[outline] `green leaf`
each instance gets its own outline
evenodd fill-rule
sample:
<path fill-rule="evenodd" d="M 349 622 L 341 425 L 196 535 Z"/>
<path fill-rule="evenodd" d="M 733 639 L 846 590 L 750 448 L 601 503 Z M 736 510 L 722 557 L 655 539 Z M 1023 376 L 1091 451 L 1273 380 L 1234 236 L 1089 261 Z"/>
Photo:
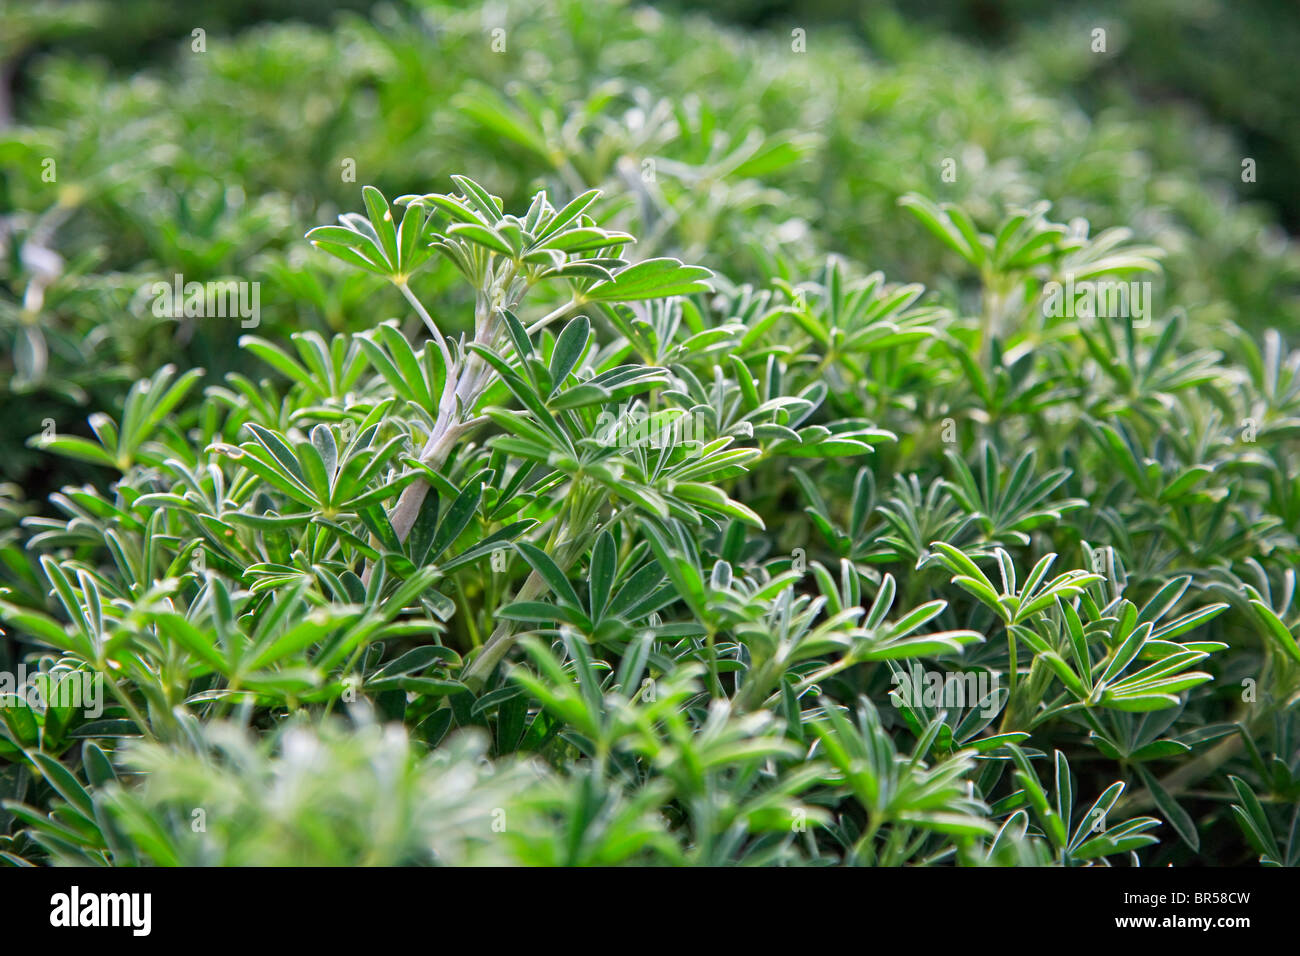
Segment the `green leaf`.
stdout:
<path fill-rule="evenodd" d="M 30 753 L 30 757 L 48 783 L 57 791 L 60 796 L 89 820 L 94 820 L 94 805 L 90 796 L 69 770 L 55 759 L 44 753 L 38 751 Z"/>
<path fill-rule="evenodd" d="M 557 339 L 549 366 L 552 386 L 549 394 L 554 395 L 564 382 L 585 351 L 590 339 L 590 323 L 586 316 L 578 316 L 568 322 Z"/>
<path fill-rule="evenodd" d="M 712 275 L 711 271 L 701 267 L 684 265 L 680 260 L 669 258 L 657 258 L 643 261 L 618 272 L 613 281 L 599 282 L 582 295 L 588 301 L 623 302 L 669 297 L 711 291 L 711 286 L 707 281 Z"/>
<path fill-rule="evenodd" d="M 552 558 L 539 548 L 527 542 L 517 542 L 516 548 L 539 576 L 545 581 L 557 598 L 571 606 L 577 608 L 582 606 L 580 599 L 565 575 Z"/>
<path fill-rule="evenodd" d="M 1191 817 L 1145 767 L 1139 766 L 1138 770 L 1154 801 L 1166 820 L 1184 842 L 1195 852 L 1200 848 L 1199 834 Z"/>
<path fill-rule="evenodd" d="M 481 499 L 485 475 L 481 474 L 469 481 L 448 509 L 434 536 L 427 554 L 418 564 L 436 562 L 442 555 L 457 539 L 469 524 L 477 511 Z"/>

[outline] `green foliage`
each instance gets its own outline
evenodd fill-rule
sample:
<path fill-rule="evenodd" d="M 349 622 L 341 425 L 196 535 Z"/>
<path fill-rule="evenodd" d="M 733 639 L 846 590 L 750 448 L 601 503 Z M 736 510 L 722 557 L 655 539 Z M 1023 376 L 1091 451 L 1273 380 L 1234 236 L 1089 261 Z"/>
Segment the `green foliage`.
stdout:
<path fill-rule="evenodd" d="M 37 673 L 39 700 L 0 686 L 0 857 L 12 864 L 563 864 L 1142 865 L 1297 861 L 1300 788 L 1297 411 L 1293 248 L 1215 259 L 1256 216 L 1229 204 L 1213 230 L 1198 228 L 1211 191 L 1198 167 L 1180 171 L 1177 190 L 1116 185 L 1152 142 L 1121 119 L 1062 124 L 1062 102 L 1026 88 L 1014 68 L 960 53 L 971 82 L 954 89 L 942 43 L 883 67 L 828 35 L 816 66 L 774 37 L 723 33 L 689 18 L 557 0 L 512 9 L 509 48 L 542 58 L 549 82 L 508 86 L 537 65 L 482 55 L 478 15 L 420 2 L 322 29 L 287 25 L 212 43 L 206 57 L 124 82 L 66 58 L 46 62 L 25 118 L 0 144 L 13 168 L 0 257 L 0 331 L 20 438 L 0 500 L 0 667 Z M 173 275 L 261 282 L 262 322 L 155 314 L 145 292 Z M 1105 314 L 1060 297 L 1064 282 L 1148 283 L 1150 315 Z M 956 184 L 933 171 L 939 129 L 954 143 L 998 142 L 999 157 L 969 146 Z M 184 116 L 181 150 L 129 148 L 167 141 L 164 99 Z M 40 466 L 56 476 L 49 499 L 23 481 Z M 62 157 L 56 183 L 39 176 L 44 155 Z M 371 185 L 340 184 L 345 160 Z"/>

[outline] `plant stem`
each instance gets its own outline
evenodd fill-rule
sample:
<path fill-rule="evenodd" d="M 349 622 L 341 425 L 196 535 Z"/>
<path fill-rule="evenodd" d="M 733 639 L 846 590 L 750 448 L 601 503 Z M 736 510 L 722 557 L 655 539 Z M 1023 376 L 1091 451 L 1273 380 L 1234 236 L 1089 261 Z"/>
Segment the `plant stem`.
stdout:
<path fill-rule="evenodd" d="M 553 525 L 545 548 L 561 571 L 566 573 L 580 555 L 585 553 L 591 541 L 602 531 L 613 526 L 627 511 L 620 511 L 603 523 L 596 522 L 594 518 L 600 502 L 600 496 L 580 487 L 575 487 Z M 474 691 L 480 690 L 494 670 L 515 643 L 515 622 L 502 620 L 498 622 L 482 650 L 462 672 L 461 680 Z M 533 600 L 545 592 L 545 580 L 534 570 L 512 600 L 517 601 Z M 566 537 L 571 527 L 581 529 L 577 537 Z"/>
<path fill-rule="evenodd" d="M 564 304 L 533 323 L 527 327 L 527 332 L 531 335 L 542 329 L 580 304 L 578 298 L 574 297 Z"/>
<path fill-rule="evenodd" d="M 514 644 L 514 621 L 500 620 L 479 655 L 475 657 L 463 673 L 461 679 L 472 691 L 479 691 L 495 668 Z M 543 593 L 545 586 L 544 579 L 534 570 L 514 597 L 514 601 L 526 601 L 533 600 Z"/>
<path fill-rule="evenodd" d="M 142 736 L 152 742 L 156 742 L 157 738 L 147 721 L 110 673 L 106 663 L 100 665 L 98 669 L 103 676 L 115 698 L 120 702 L 130 717 L 140 729 Z"/>
<path fill-rule="evenodd" d="M 470 412 L 489 383 L 490 367 L 475 353 L 463 354 L 459 363 L 453 362 L 449 347 L 426 310 L 403 282 L 399 287 L 412 306 L 430 328 L 446 364 L 446 376 L 434 426 L 420 455 L 420 462 L 436 470 L 444 465 L 456 443 L 469 429 L 480 423 L 482 419 L 462 420 L 462 416 Z M 429 483 L 420 476 L 404 489 L 389 519 L 399 543 L 405 541 L 417 518 L 429 490 Z M 496 333 L 497 324 L 493 321 L 485 300 L 480 298 L 475 320 L 475 341 L 489 346 Z M 363 584 L 368 586 L 374 567 L 368 562 L 362 577 Z"/>
<path fill-rule="evenodd" d="M 428 328 L 442 355 L 449 378 L 453 375 L 454 364 L 449 347 L 443 335 L 427 311 L 412 292 L 406 282 L 400 282 L 398 287 Z"/>

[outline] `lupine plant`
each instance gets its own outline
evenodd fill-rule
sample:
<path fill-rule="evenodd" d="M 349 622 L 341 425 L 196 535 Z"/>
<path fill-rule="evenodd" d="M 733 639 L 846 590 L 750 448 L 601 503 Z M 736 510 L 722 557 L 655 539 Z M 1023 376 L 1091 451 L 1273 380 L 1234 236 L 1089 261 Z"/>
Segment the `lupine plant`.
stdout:
<path fill-rule="evenodd" d="M 110 863 L 285 862 L 227 815 L 265 812 L 259 781 L 304 794 L 265 826 L 291 830 L 294 852 L 316 862 L 668 862 L 1031 863 L 1136 862 L 1162 825 L 1195 850 L 1199 840 L 1176 769 L 1162 782 L 1149 768 L 1220 740 L 1244 741 L 1263 760 L 1246 716 L 1208 728 L 1186 711 L 1213 673 L 1197 669 L 1229 646 L 1202 633 L 1230 604 L 1198 601 L 1189 573 L 1137 587 L 1112 546 L 1091 546 L 1106 510 L 1157 509 L 1125 529 L 1175 553 L 1198 548 L 1181 523 L 1242 521 L 1202 486 L 1211 466 L 1167 469 L 1151 457 L 1113 470 L 1134 485 L 1082 521 L 1086 473 L 1043 469 L 1032 451 L 1009 460 L 997 440 L 1037 406 L 990 407 L 989 375 L 961 378 L 988 420 L 974 469 L 949 438 L 945 473 L 923 498 L 919 475 L 898 476 L 899 497 L 878 503 L 871 467 L 857 471 L 846 513 L 827 502 L 846 466 L 900 444 L 898 399 L 873 387 L 875 362 L 901 371 L 927 350 L 958 368 L 1000 375 L 1008 350 L 989 320 L 1033 336 L 1028 306 L 1052 270 L 1088 251 L 1087 240 L 1016 215 L 999 232 L 1035 252 L 1005 252 L 958 211 L 909 198 L 933 231 L 986 270 L 1001 299 L 970 322 L 875 274 L 858 280 L 836 259 L 811 283 L 736 288 L 676 258 L 626 259 L 632 236 L 599 225 L 595 189 L 559 204 L 542 190 L 517 214 L 471 178 L 455 177 L 456 192 L 386 198 L 367 186 L 364 208 L 307 234 L 319 249 L 395 284 L 418 321 L 409 337 L 400 318 L 356 334 L 242 340 L 284 383 L 278 388 L 235 375 L 186 406 L 197 374 L 165 369 L 133 390 L 120 420 L 95 416 L 95 440 L 56 436 L 45 450 L 116 469 L 120 480 L 55 496 L 67 520 L 41 520 L 31 541 L 58 614 L 5 598 L 6 622 L 43 647 L 44 708 L 13 697 L 3 711 L 12 827 L 4 858 Z M 975 725 L 949 701 L 893 697 L 895 718 L 885 719 L 871 693 L 904 665 L 991 674 L 998 691 L 965 705 L 996 711 Z M 1296 693 L 1289 568 L 1279 598 L 1262 577 L 1237 595 L 1266 641 L 1268 696 Z M 473 288 L 468 322 L 437 318 L 416 292 L 421 268 L 440 256 Z M 1074 779 L 1063 751 L 1042 748 L 1080 735 L 1116 772 L 1074 822 Z M 1234 812 L 1264 861 L 1287 861 L 1269 812 L 1245 779 L 1233 777 Z M 1139 441 L 1133 426 L 1093 420 L 1085 373 L 1054 398 L 1085 417 L 1102 463 Z M 109 693 L 94 721 L 51 686 L 83 676 Z M 380 820 L 322 840 L 311 817 L 337 813 Z M 348 762 L 388 765 L 401 781 L 359 790 Z M 478 753 L 499 767 L 446 795 L 439 781 L 475 766 Z M 1140 252 L 1090 256 L 1093 270 L 1151 266 Z M 1113 819 L 1136 789 L 1164 816 Z M 1018 380 L 1016 402 L 1048 402 L 1054 392 Z M 779 521 L 787 495 L 806 502 L 807 522 Z M 1277 756 L 1266 784 L 1294 787 Z M 1067 550 L 1040 554 L 1046 526 Z M 583 834 L 556 844 L 555 827 Z M 1253 521 L 1255 538 L 1281 529 Z"/>
<path fill-rule="evenodd" d="M 426 70 L 430 10 L 450 51 L 479 39 L 463 14 L 423 2 L 325 31 L 287 26 L 222 47 L 179 71 L 197 122 L 188 160 L 159 147 L 159 87 L 91 78 L 71 62 L 49 68 L 40 102 L 63 122 L 17 129 L 0 155 L 20 160 L 0 238 L 0 325 L 10 392 L 38 410 L 0 493 L 0 860 L 16 865 L 528 864 L 1095 866 L 1300 863 L 1300 612 L 1297 608 L 1300 388 L 1290 247 L 1200 270 L 1255 220 L 1233 206 L 1213 233 L 1196 232 L 1202 180 L 1160 209 L 1081 174 L 1088 156 L 1120 168 L 1135 155 L 1106 122 L 1044 146 L 1054 102 L 1028 93 L 1003 107 L 1016 76 L 980 62 L 969 94 L 939 82 L 945 48 L 924 49 L 889 77 L 898 98 L 986 96 L 958 125 L 984 115 L 1019 147 L 1026 169 L 977 163 L 952 187 L 920 170 L 941 117 L 892 113 L 873 64 L 835 46 L 846 82 L 807 94 L 810 66 L 768 40 L 733 41 L 692 19 L 556 0 L 525 13 L 511 49 L 553 34 L 551 93 L 501 84 L 496 61 L 450 56 L 447 77 Z M 266 323 L 156 314 L 140 289 L 169 274 L 261 277 Z M 634 63 L 607 87 L 593 82 L 615 47 L 668 37 L 681 62 L 655 81 Z M 327 130 L 377 185 L 302 186 Z M 242 189 L 169 188 L 193 164 Z M 32 171 L 47 150 L 77 177 L 46 184 Z M 79 79 L 103 89 L 119 123 L 86 108 Z M 215 109 L 232 88 L 247 90 L 250 120 Z M 332 116 L 322 127 L 301 124 L 295 98 Z M 19 478 L 52 474 L 47 502 Z M 792 132 L 796 104 L 825 121 Z M 748 85 L 763 91 L 746 109 L 727 109 Z M 382 131 L 357 101 L 381 102 Z M 861 143 L 864 116 L 887 134 Z"/>

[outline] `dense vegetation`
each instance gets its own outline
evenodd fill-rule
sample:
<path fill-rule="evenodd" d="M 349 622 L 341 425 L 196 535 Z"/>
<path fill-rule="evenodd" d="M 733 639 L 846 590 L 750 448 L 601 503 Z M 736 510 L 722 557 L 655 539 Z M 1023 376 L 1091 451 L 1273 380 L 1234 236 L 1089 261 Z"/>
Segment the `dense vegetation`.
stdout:
<path fill-rule="evenodd" d="M 326 26 L 284 24 L 176 37 L 165 63 L 131 75 L 71 54 L 42 57 L 0 140 L 0 373 L 5 376 L 0 497 L 0 672 L 35 672 L 40 694 L 0 688 L 0 857 L 11 863 L 206 864 L 1294 864 L 1300 861 L 1300 607 L 1294 599 L 1300 548 L 1299 258 L 1265 207 L 1239 203 L 1248 156 L 1225 134 L 1181 110 L 1130 106 L 1088 114 L 1061 91 L 1096 58 L 1090 24 L 1054 38 L 1054 71 L 1039 72 L 1043 48 L 997 57 L 884 16 L 873 22 L 869 47 L 829 27 L 745 32 L 690 15 L 590 0 L 548 0 L 464 11 L 430 2 L 384 5 Z M 169 289 L 225 281 L 257 289 L 257 309 L 234 315 Z M 40 15 L 5 6 L 4 17 L 41 32 Z M 1094 289 L 1128 294 L 1118 315 Z"/>

